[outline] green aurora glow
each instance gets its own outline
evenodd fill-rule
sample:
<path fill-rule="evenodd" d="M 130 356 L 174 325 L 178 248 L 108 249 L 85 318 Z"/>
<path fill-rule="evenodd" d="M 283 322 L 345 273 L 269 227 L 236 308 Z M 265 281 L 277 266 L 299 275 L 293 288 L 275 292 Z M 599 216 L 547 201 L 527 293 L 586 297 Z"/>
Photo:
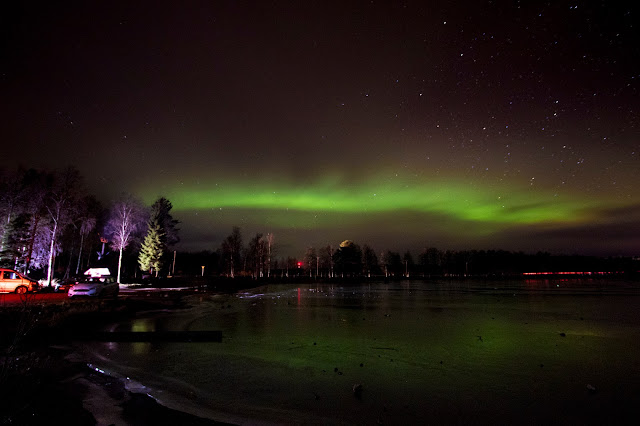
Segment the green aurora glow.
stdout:
<path fill-rule="evenodd" d="M 222 209 L 265 211 L 281 210 L 325 214 L 375 214 L 395 212 L 411 212 L 433 214 L 461 221 L 508 226 L 517 225 L 582 223 L 598 219 L 598 203 L 582 197 L 559 197 L 548 191 L 526 188 L 508 191 L 509 196 L 499 195 L 500 191 L 459 182 L 433 182 L 411 183 L 398 179 L 391 181 L 370 181 L 362 184 L 346 185 L 335 180 L 320 181 L 312 185 L 295 185 L 284 182 L 273 183 L 259 182 L 222 183 L 207 185 L 168 187 L 165 194 L 173 201 L 175 211 Z M 145 202 L 152 202 L 156 194 L 146 190 Z"/>

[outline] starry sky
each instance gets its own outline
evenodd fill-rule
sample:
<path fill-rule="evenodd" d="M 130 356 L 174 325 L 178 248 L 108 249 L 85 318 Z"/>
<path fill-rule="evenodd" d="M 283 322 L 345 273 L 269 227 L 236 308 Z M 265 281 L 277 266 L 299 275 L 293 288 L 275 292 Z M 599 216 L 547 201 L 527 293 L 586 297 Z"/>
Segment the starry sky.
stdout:
<path fill-rule="evenodd" d="M 39 168 L 78 167 L 91 191 L 106 204 L 124 190 L 151 204 L 160 195 L 170 198 L 181 224 L 182 250 L 216 249 L 234 225 L 241 227 L 247 241 L 254 232 L 273 233 L 280 255 L 302 256 L 307 246 L 318 247 L 348 239 L 382 250 L 461 249 L 500 249 L 571 254 L 640 255 L 640 101 L 639 7 L 607 1 L 514 1 L 192 2 L 16 2 L 1 13 L 1 135 L 4 168 L 20 165 Z"/>

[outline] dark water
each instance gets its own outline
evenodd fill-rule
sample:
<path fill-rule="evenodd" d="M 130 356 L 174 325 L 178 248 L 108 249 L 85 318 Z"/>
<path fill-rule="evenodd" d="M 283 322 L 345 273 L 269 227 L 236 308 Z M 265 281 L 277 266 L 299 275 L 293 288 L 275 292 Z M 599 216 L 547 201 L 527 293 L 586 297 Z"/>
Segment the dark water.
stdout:
<path fill-rule="evenodd" d="M 640 405 L 640 287 L 635 283 L 579 280 L 541 281 L 506 282 L 464 281 L 377 283 L 343 286 L 325 284 L 308 286 L 272 285 L 237 295 L 193 298 L 193 310 L 148 313 L 128 324 L 114 324 L 113 329 L 141 331 L 168 330 L 222 330 L 223 343 L 124 343 L 96 344 L 83 348 L 97 367 L 131 379 L 131 384 L 169 406 L 216 419 L 241 423 L 391 424 L 422 423 L 488 424 L 635 423 Z M 353 392 L 354 385 L 361 385 L 361 392 Z"/>

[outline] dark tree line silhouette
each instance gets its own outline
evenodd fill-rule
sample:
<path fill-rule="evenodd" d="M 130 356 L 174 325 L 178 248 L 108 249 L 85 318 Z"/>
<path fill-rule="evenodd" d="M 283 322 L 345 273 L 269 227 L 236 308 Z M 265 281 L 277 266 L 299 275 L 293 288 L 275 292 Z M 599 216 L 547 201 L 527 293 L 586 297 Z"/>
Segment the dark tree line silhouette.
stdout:
<path fill-rule="evenodd" d="M 216 250 L 196 253 L 175 253 L 175 245 L 179 241 L 178 222 L 171 215 L 172 204 L 162 196 L 151 207 L 145 207 L 140 200 L 125 194 L 105 207 L 85 189 L 81 174 L 73 166 L 62 170 L 50 171 L 20 168 L 12 172 L 0 172 L 0 266 L 10 267 L 45 281 L 68 278 L 83 272 L 88 266 L 108 266 L 113 274 L 130 281 L 146 276 L 161 277 L 177 274 L 188 276 L 204 275 L 211 276 L 265 278 L 305 277 L 314 278 L 365 277 L 494 276 L 507 276 L 540 272 L 638 272 L 638 259 L 555 255 L 540 252 L 533 254 L 500 250 L 443 250 L 429 246 L 419 252 L 378 251 L 366 243 L 362 246 L 350 240 L 331 243 L 321 247 L 309 247 L 297 257 L 279 257 L 274 234 L 255 233 L 245 245 L 240 227 L 234 227 Z"/>
<path fill-rule="evenodd" d="M 181 268 L 183 272 L 200 270 L 198 265 L 206 265 L 207 275 L 214 276 L 263 278 L 268 277 L 280 278 L 289 277 L 332 278 L 374 277 L 395 278 L 428 277 L 490 277 L 517 276 L 525 274 L 574 272 L 581 273 L 636 273 L 640 267 L 639 260 L 627 257 L 605 258 L 575 255 L 554 255 L 544 251 L 531 254 L 501 250 L 443 250 L 433 247 L 428 247 L 415 254 L 408 251 L 402 253 L 389 250 L 378 252 L 368 245 L 361 246 L 347 239 L 336 245 L 331 244 L 318 248 L 309 246 L 300 257 L 277 257 L 277 245 L 267 241 L 263 234 L 257 233 L 245 247 L 240 227 L 233 227 L 232 231 L 217 250 L 191 254 L 181 253 Z"/>

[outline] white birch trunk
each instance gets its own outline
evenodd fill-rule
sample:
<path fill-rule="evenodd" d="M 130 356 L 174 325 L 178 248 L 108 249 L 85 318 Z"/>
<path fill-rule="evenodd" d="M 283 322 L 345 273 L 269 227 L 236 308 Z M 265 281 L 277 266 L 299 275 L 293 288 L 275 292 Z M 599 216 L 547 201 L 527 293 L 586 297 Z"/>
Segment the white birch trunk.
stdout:
<path fill-rule="evenodd" d="M 121 282 L 121 267 L 123 252 L 122 246 L 121 245 L 119 252 L 118 268 L 117 279 L 118 284 L 122 283 Z"/>
<path fill-rule="evenodd" d="M 48 263 L 47 284 L 49 286 L 51 286 L 52 277 L 53 269 L 52 269 L 54 250 L 55 239 L 57 231 L 57 223 L 54 223 L 54 227 L 53 227 L 51 240 L 50 247 L 49 259 Z"/>
<path fill-rule="evenodd" d="M 78 257 L 76 269 L 76 275 L 78 275 L 81 262 L 81 260 L 83 245 L 84 234 L 81 233 L 81 239 Z"/>

